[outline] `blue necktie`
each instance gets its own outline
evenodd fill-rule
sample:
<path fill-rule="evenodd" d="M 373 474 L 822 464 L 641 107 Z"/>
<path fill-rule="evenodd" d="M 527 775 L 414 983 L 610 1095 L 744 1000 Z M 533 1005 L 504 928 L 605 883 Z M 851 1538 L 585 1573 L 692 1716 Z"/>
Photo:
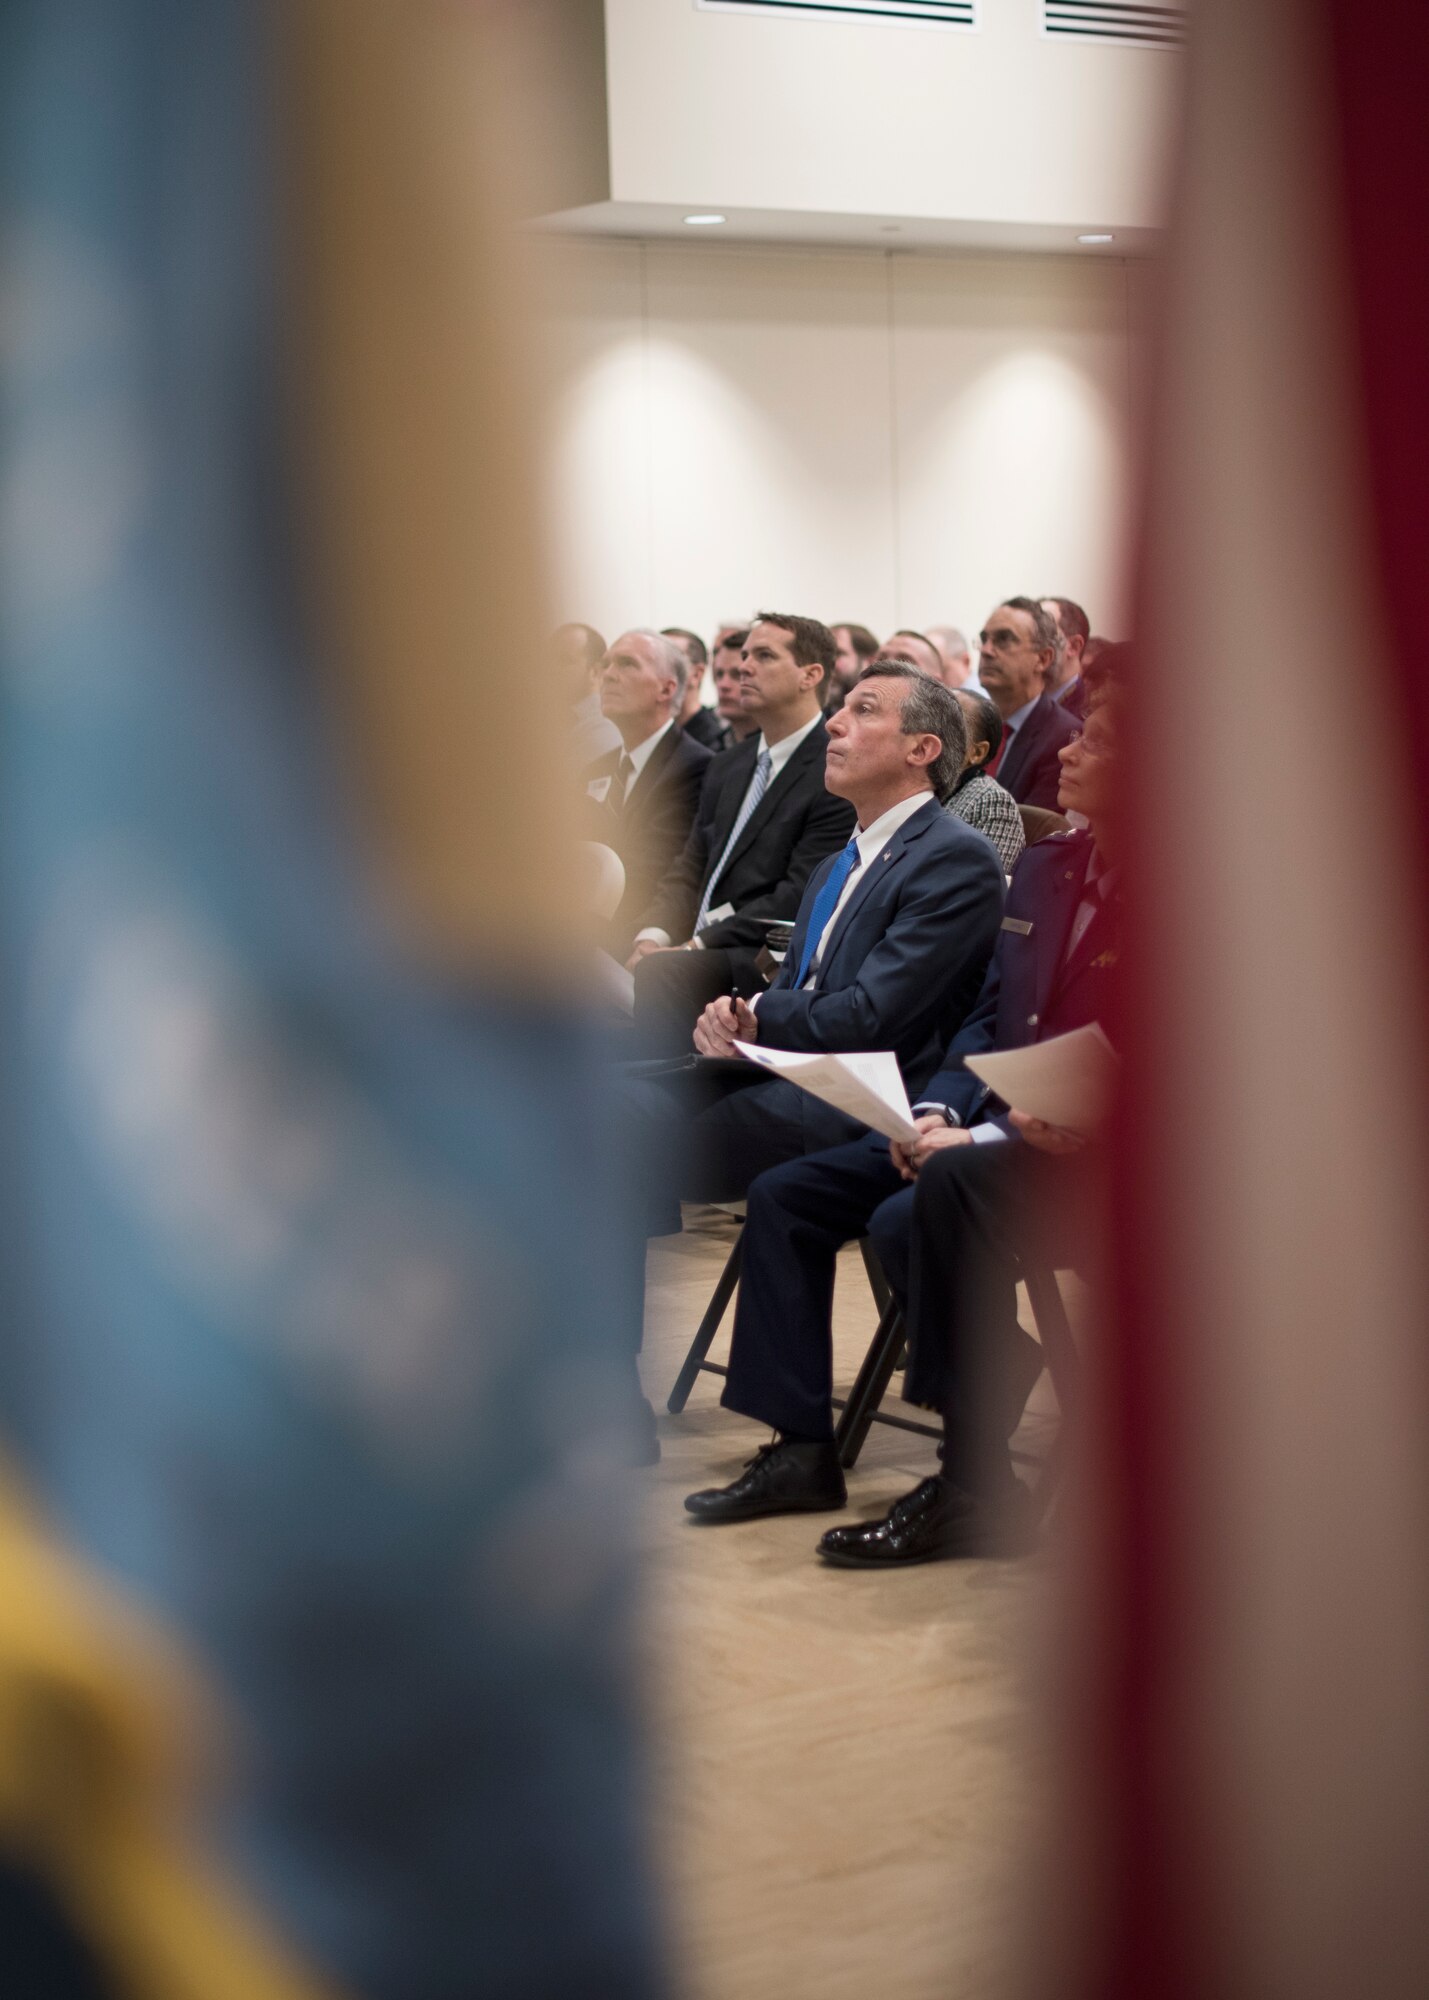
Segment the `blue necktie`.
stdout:
<path fill-rule="evenodd" d="M 767 748 L 758 757 L 753 775 L 738 815 L 716 867 L 708 879 L 696 918 L 692 935 L 697 935 L 708 919 L 716 886 L 745 827 L 762 800 L 771 780 L 772 758 Z"/>
<path fill-rule="evenodd" d="M 835 861 L 815 900 L 807 932 L 799 971 L 793 983 L 795 991 L 802 988 L 807 977 L 810 964 L 836 907 L 844 887 L 859 861 L 856 833 Z"/>

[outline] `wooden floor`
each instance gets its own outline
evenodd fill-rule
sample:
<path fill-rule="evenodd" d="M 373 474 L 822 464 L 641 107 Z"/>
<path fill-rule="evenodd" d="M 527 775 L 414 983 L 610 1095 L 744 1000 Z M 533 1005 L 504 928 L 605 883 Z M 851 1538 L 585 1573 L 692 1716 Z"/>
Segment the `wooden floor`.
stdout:
<path fill-rule="evenodd" d="M 650 1700 L 658 1723 L 656 1842 L 675 1934 L 671 1942 L 689 2000 L 980 2000 L 1002 1992 L 1016 1923 L 1014 1892 L 1040 1784 L 1025 1691 L 1047 1576 L 1046 1562 L 923 1565 L 889 1577 L 832 1570 L 813 1557 L 818 1534 L 835 1520 L 876 1514 L 935 1467 L 932 1443 L 876 1424 L 850 1483 L 849 1512 L 700 1529 L 683 1514 L 685 1492 L 730 1480 L 768 1434 L 719 1407 L 720 1378 L 703 1374 L 680 1417 L 664 1412 L 669 1389 L 736 1230 L 718 1210 L 687 1209 L 684 1234 L 651 1244 L 644 1379 L 661 1424 L 662 1464 L 642 1475 L 651 1596 Z M 841 1261 L 835 1306 L 835 1379 L 843 1391 L 854 1376 L 876 1316 L 858 1252 L 850 1248 Z M 1045 1374 L 1017 1442 L 1034 1446 L 1056 1420 Z M 710 1358 L 723 1359 L 728 1325 Z"/>

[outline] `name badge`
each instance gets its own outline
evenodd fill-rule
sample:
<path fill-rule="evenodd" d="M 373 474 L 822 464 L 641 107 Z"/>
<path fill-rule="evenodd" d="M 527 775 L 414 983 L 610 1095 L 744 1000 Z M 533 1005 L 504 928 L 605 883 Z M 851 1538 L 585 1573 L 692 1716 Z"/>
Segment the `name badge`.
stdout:
<path fill-rule="evenodd" d="M 612 782 L 612 777 L 607 775 L 588 782 L 587 789 L 588 795 L 593 801 L 600 803 L 605 801 L 609 792 Z"/>
<path fill-rule="evenodd" d="M 1003 917 L 1000 928 L 1005 931 L 1024 936 L 1032 935 L 1033 927 L 1032 922 L 1010 917 Z"/>

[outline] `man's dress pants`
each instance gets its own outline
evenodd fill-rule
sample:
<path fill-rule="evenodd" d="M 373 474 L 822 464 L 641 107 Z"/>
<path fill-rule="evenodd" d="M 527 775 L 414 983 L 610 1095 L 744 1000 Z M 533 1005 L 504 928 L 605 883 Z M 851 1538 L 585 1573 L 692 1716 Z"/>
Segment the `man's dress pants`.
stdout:
<path fill-rule="evenodd" d="M 911 1342 L 904 1397 L 944 1414 L 944 1471 L 957 1485 L 983 1498 L 1000 1495 L 1013 1476 L 1007 1445 L 1010 1383 L 1035 1345 L 1017 1324 L 1016 1299 L 1019 1251 L 1034 1245 L 1057 1254 L 1073 1189 L 1067 1165 L 1014 1140 L 949 1148 L 933 1153 L 911 1187 L 901 1181 L 882 1139 L 868 1138 L 763 1173 L 749 1188 L 741 1281 L 724 1405 L 778 1429 L 815 1439 L 832 1437 L 831 1309 L 836 1255 L 842 1243 L 867 1233 L 906 1317 Z"/>

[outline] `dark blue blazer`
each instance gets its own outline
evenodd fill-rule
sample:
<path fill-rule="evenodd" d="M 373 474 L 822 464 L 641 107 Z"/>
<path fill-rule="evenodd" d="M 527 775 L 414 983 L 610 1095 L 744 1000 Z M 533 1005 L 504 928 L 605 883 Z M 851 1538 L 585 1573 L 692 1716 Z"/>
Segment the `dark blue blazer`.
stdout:
<path fill-rule="evenodd" d="M 1001 861 L 985 837 L 946 813 L 932 797 L 906 820 L 863 871 L 826 940 L 813 990 L 793 989 L 817 893 L 836 861 L 830 856 L 814 873 L 805 889 L 789 949 L 774 985 L 758 999 L 759 1039 L 775 1047 L 815 1053 L 892 1049 L 897 1055 L 909 1090 L 919 1091 L 978 993 L 998 932 L 1005 891 Z"/>
<path fill-rule="evenodd" d="M 1044 692 L 1023 724 L 1017 729 L 996 773 L 996 779 L 1019 803 L 1056 810 L 1060 769 L 1058 752 L 1081 727 L 1080 718 L 1070 713 Z"/>
<path fill-rule="evenodd" d="M 1090 833 L 1076 831 L 1043 839 L 1025 851 L 1014 872 L 996 948 L 977 1002 L 951 1043 L 938 1073 L 919 1094 L 924 1101 L 948 1104 L 964 1121 L 983 1101 L 983 1086 L 962 1066 L 965 1055 L 1021 1047 L 1097 1021 L 1115 1044 L 1119 920 L 1115 898 L 1095 915 L 1073 957 L 1066 959 L 1066 948 L 1094 845 Z M 997 1120 L 1012 1133 L 1005 1116 Z"/>

